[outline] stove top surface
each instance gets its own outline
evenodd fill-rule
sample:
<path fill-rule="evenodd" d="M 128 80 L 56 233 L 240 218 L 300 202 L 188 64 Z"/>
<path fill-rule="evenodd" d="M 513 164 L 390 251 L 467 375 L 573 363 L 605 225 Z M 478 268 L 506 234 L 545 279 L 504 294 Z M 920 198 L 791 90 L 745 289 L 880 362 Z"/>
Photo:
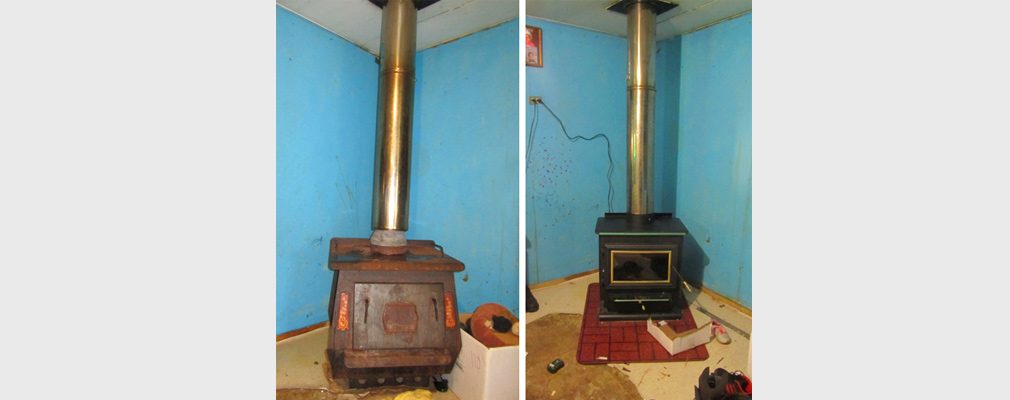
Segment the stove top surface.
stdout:
<path fill-rule="evenodd" d="M 369 239 L 355 238 L 333 238 L 330 243 L 329 270 L 366 270 L 389 271 L 444 271 L 459 272 L 464 270 L 464 264 L 448 255 L 432 240 L 408 240 L 405 254 L 395 255 L 386 255 L 373 251 L 372 246 Z"/>
<path fill-rule="evenodd" d="M 626 213 L 608 213 L 603 217 L 598 219 L 597 222 L 595 232 L 600 235 L 687 235 L 688 231 L 680 219 L 672 216 L 670 213 L 657 213 L 652 215 L 648 222 L 640 224 L 630 223 Z"/>

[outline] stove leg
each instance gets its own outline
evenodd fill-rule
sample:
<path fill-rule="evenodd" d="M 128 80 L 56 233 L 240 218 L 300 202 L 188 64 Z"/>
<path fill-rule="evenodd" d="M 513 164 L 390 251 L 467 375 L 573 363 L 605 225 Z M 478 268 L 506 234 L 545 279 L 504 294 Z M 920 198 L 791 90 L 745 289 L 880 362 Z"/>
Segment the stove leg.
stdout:
<path fill-rule="evenodd" d="M 334 302 L 336 298 L 336 295 L 339 271 L 333 271 L 333 278 L 330 297 L 329 301 L 328 310 L 329 320 L 332 325 L 333 322 Z"/>

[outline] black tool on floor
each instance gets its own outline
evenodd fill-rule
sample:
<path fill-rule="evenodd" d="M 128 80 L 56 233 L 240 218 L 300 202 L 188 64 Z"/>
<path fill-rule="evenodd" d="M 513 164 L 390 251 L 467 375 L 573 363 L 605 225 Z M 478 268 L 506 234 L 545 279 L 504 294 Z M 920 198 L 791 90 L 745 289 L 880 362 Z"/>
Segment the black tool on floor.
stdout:
<path fill-rule="evenodd" d="M 448 381 L 444 379 L 439 375 L 435 375 L 433 378 L 433 382 L 435 387 L 437 391 L 442 392 L 446 392 L 448 389 Z"/>
<path fill-rule="evenodd" d="M 565 363 L 560 359 L 556 359 L 550 363 L 547 367 L 547 369 L 550 373 L 554 374 L 555 373 L 563 367 L 564 367 Z"/>

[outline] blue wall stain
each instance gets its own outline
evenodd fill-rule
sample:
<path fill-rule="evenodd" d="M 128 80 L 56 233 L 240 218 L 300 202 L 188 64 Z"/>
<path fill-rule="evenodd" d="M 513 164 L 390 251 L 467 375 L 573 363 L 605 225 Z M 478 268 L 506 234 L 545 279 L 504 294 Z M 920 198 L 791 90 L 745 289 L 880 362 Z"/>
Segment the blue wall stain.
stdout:
<path fill-rule="evenodd" d="M 461 313 L 487 302 L 501 303 L 518 315 L 518 136 L 518 114 L 514 104 L 519 77 L 514 63 L 518 41 L 518 20 L 418 53 L 415 98 L 409 239 L 431 239 L 444 246 L 447 253 L 465 263 L 467 270 L 455 275 Z M 330 237 L 368 237 L 371 233 L 371 199 L 378 70 L 373 55 L 278 6 L 277 15 L 277 275 L 276 330 L 278 334 L 326 321 L 332 275 L 326 265 Z"/>
<path fill-rule="evenodd" d="M 607 212 L 607 148 L 603 140 L 569 142 L 557 121 L 540 105 L 527 174 L 526 186 L 528 257 L 528 283 L 539 283 L 598 268 L 598 238 L 594 232 L 596 220 Z M 564 123 L 569 135 L 591 137 L 601 132 L 610 138 L 613 160 L 614 212 L 624 212 L 626 208 L 626 101 L 627 45 L 625 39 L 615 36 L 528 17 L 527 24 L 542 28 L 544 68 L 526 67 L 527 96 L 541 96 Z M 527 134 L 533 121 L 534 105 L 526 105 Z"/>
<path fill-rule="evenodd" d="M 664 173 L 676 175 L 676 187 L 673 194 L 667 187 L 663 192 L 664 204 L 675 198 L 676 215 L 681 218 L 691 233 L 685 246 L 684 263 L 685 276 L 699 281 L 712 290 L 751 309 L 751 200 L 752 86 L 751 13 L 699 31 L 661 42 L 659 63 L 665 72 L 664 99 L 668 112 L 670 104 L 677 103 L 679 108 L 675 121 L 671 113 L 663 121 L 664 128 L 676 127 L 677 162 L 674 168 L 667 160 L 664 164 Z M 679 85 L 679 91 L 665 90 L 675 83 Z M 679 49 L 679 69 L 673 55 Z M 672 76 L 679 71 L 679 82 Z"/>

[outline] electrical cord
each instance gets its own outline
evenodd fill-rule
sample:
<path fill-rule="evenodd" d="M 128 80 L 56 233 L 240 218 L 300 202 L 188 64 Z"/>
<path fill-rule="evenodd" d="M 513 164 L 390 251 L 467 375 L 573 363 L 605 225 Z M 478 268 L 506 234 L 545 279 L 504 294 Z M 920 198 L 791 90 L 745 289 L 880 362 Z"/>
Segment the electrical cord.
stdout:
<path fill-rule="evenodd" d="M 535 137 L 535 133 L 536 127 L 538 123 L 538 108 L 539 100 L 534 103 L 534 111 L 531 126 L 530 132 L 527 138 L 526 157 L 527 168 L 528 167 L 533 146 L 533 141 Z"/>
<path fill-rule="evenodd" d="M 611 154 L 611 145 L 608 137 L 604 133 L 597 134 L 589 138 L 579 135 L 573 136 L 569 135 L 560 118 L 541 100 L 536 100 L 534 103 L 534 115 L 532 120 L 530 133 L 527 142 L 527 168 L 532 151 L 536 128 L 538 124 L 538 106 L 543 105 L 548 112 L 558 121 L 565 136 L 573 143 L 579 140 L 591 141 L 598 138 L 602 137 L 605 141 L 607 145 L 607 152 L 609 165 L 607 173 L 608 191 L 607 199 L 608 207 L 608 212 L 613 212 L 613 206 L 614 190 L 612 182 L 613 162 Z"/>

